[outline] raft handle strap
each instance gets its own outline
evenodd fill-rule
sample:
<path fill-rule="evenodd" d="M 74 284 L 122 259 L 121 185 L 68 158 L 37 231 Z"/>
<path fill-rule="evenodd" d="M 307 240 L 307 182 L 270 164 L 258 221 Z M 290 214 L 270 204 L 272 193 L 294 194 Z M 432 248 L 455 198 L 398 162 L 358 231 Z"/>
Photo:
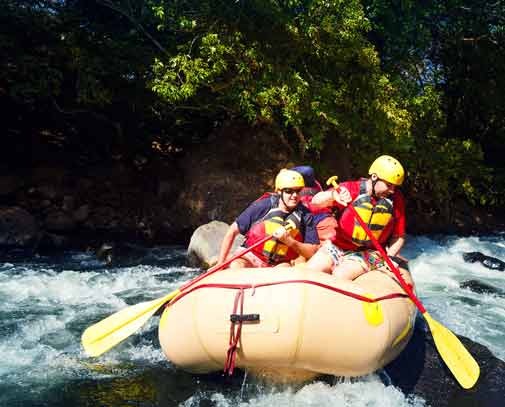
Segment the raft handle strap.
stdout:
<path fill-rule="evenodd" d="M 244 315 L 238 314 L 231 314 L 230 316 L 230 320 L 232 323 L 243 322 L 260 322 L 260 315 L 258 314 L 242 314 Z"/>
<path fill-rule="evenodd" d="M 240 288 L 237 292 L 234 303 L 233 312 L 230 316 L 231 324 L 230 328 L 229 347 L 227 352 L 227 356 L 226 361 L 224 367 L 224 374 L 232 375 L 234 370 L 235 364 L 238 345 L 241 336 L 241 332 L 244 314 L 243 313 L 244 293 L 244 289 Z M 237 321 L 234 321 L 232 318 L 233 314 L 237 316 Z M 237 314 L 237 309 L 240 304 L 240 312 L 241 313 Z"/>

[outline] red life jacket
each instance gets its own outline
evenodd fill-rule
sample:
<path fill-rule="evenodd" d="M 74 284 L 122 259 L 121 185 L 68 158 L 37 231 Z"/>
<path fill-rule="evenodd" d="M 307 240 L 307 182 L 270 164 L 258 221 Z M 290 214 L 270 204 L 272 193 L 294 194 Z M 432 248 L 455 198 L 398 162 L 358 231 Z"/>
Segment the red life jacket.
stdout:
<path fill-rule="evenodd" d="M 382 236 L 383 232 L 393 221 L 393 200 L 386 198 L 375 200 L 367 193 L 366 186 L 366 179 L 361 179 L 360 184 L 359 195 L 353 200 L 352 205 L 378 241 L 382 242 L 387 239 L 387 236 Z M 356 247 L 374 247 L 366 232 L 361 226 L 351 211 L 347 208 L 345 208 L 339 218 L 339 224 L 340 228 Z"/>
<path fill-rule="evenodd" d="M 279 197 L 277 194 L 272 194 L 266 193 L 256 201 L 268 198 L 271 199 L 272 207 L 264 217 L 253 224 L 246 235 L 245 246 L 249 247 L 266 236 L 271 235 L 275 230 L 281 226 L 294 225 L 294 228 L 289 232 L 295 240 L 302 242 L 303 238 L 300 231 L 300 226 L 303 214 L 296 209 L 290 213 L 284 212 L 277 208 Z M 268 263 L 273 265 L 293 260 L 298 257 L 298 253 L 281 242 L 274 239 L 270 239 L 263 244 L 257 247 L 252 250 L 259 258 Z"/>
<path fill-rule="evenodd" d="M 314 219 L 316 223 L 326 217 L 332 214 L 331 208 L 321 207 L 323 208 L 315 207 L 311 204 L 312 200 L 315 195 L 323 190 L 319 182 L 315 181 L 316 187 L 304 187 L 301 192 L 301 201 L 310 211 L 314 215 Z"/>

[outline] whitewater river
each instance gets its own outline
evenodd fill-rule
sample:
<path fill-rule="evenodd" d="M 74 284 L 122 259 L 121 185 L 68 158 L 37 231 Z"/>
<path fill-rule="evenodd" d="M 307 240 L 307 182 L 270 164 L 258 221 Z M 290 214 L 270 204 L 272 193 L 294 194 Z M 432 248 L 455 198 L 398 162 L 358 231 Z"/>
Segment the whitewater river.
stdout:
<path fill-rule="evenodd" d="M 120 267 L 108 268 L 91 253 L 71 252 L 59 256 L 26 258 L 4 255 L 0 264 L 0 406 L 18 407 L 39 406 L 219 406 L 350 406 L 425 406 L 424 400 L 406 396 L 394 386 L 387 385 L 379 373 L 355 380 L 318 381 L 297 387 L 270 386 L 256 382 L 239 371 L 233 378 L 224 378 L 219 374 L 200 376 L 188 374 L 176 368 L 162 356 L 157 337 L 158 316 L 153 317 L 140 332 L 98 359 L 87 358 L 83 353 L 79 342 L 82 331 L 91 324 L 129 305 L 163 296 L 199 274 L 200 270 L 185 266 L 185 252 L 183 248 L 168 247 L 152 249 Z M 505 359 L 505 296 L 480 294 L 459 287 L 462 281 L 474 279 L 501 289 L 505 286 L 505 272 L 490 270 L 477 263 L 467 265 L 462 258 L 463 251 L 478 251 L 505 260 L 505 235 L 476 238 L 447 237 L 436 239 L 423 237 L 411 238 L 403 254 L 411 259 L 410 264 L 420 298 L 433 317 L 452 330 L 486 346 L 500 359 Z"/>

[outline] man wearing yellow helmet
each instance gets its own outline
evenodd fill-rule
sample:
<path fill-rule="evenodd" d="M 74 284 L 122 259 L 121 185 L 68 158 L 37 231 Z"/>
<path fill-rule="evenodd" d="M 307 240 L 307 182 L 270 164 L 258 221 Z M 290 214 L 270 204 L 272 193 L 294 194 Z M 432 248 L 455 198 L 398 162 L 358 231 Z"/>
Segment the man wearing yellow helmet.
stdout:
<path fill-rule="evenodd" d="M 405 241 L 405 204 L 403 195 L 397 188 L 403 183 L 405 172 L 399 161 L 389 155 L 384 155 L 377 158 L 369 168 L 369 178 L 341 183 L 338 190 L 331 188 L 314 196 L 311 205 L 318 207 L 328 207 L 337 211 L 335 216 L 338 223 L 334 236 L 321 247 L 308 263 L 309 267 L 331 273 L 339 278 L 352 280 L 372 269 L 382 267 L 384 262 L 379 253 L 374 250 L 374 246 L 365 230 L 361 227 L 354 214 L 347 206 L 350 202 L 381 245 L 386 245 L 388 256 L 398 256 Z"/>
<path fill-rule="evenodd" d="M 289 262 L 301 255 L 306 258 L 310 258 L 317 250 L 319 243 L 311 212 L 301 203 L 301 191 L 304 187 L 304 179 L 298 172 L 284 169 L 277 174 L 275 181 L 276 194 L 266 194 L 254 202 L 239 215 L 229 228 L 223 239 L 218 260 L 219 265 L 226 260 L 237 234 L 244 234 L 246 239 L 243 247 L 249 247 L 266 236 L 271 235 L 271 239 L 231 263 L 230 267 L 234 268 L 245 267 L 270 267 L 280 265 L 289 265 Z M 239 248 L 240 252 L 245 249 Z"/>

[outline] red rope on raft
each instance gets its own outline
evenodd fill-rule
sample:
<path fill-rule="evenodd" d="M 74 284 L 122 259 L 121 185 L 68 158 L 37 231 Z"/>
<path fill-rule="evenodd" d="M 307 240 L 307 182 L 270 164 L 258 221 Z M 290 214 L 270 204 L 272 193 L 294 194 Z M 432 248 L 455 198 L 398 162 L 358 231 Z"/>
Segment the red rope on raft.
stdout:
<path fill-rule="evenodd" d="M 240 303 L 240 311 L 239 316 L 243 317 L 244 297 L 244 290 L 249 289 L 255 290 L 256 288 L 284 284 L 310 284 L 342 294 L 364 302 L 371 303 L 396 298 L 408 298 L 409 296 L 404 293 L 394 293 L 375 298 L 370 298 L 348 291 L 325 284 L 310 280 L 288 280 L 286 281 L 280 281 L 256 284 L 221 284 L 217 283 L 211 284 L 202 284 L 186 290 L 166 305 L 167 307 L 175 303 L 188 294 L 196 290 L 204 288 L 219 288 L 239 290 L 235 297 L 233 310 L 233 314 L 237 314 L 237 309 Z M 243 321 L 240 317 L 237 322 L 232 321 L 230 327 L 229 345 L 224 368 L 224 374 L 232 375 L 234 370 L 239 342 L 240 342 Z"/>
<path fill-rule="evenodd" d="M 235 364 L 237 352 L 238 344 L 240 340 L 241 335 L 242 323 L 243 322 L 240 318 L 238 322 L 231 322 L 230 328 L 229 347 L 227 351 L 227 356 L 226 361 L 224 367 L 224 373 L 229 375 L 229 376 L 233 375 Z M 238 304 L 240 303 L 240 316 L 244 315 L 243 314 L 244 296 L 244 289 L 240 289 L 237 293 L 235 298 L 233 310 L 233 314 L 237 313 Z"/>
<path fill-rule="evenodd" d="M 168 303 L 166 306 L 170 306 L 172 305 L 188 294 L 196 290 L 204 288 L 213 288 L 236 289 L 240 290 L 249 289 L 254 289 L 262 287 L 285 284 L 308 284 L 318 286 L 322 288 L 342 294 L 364 302 L 370 303 L 397 298 L 408 298 L 409 296 L 404 293 L 394 293 L 375 298 L 370 298 L 348 291 L 325 284 L 310 280 L 287 280 L 285 281 L 280 281 L 255 284 L 235 284 L 213 283 L 203 284 L 190 288 Z"/>

